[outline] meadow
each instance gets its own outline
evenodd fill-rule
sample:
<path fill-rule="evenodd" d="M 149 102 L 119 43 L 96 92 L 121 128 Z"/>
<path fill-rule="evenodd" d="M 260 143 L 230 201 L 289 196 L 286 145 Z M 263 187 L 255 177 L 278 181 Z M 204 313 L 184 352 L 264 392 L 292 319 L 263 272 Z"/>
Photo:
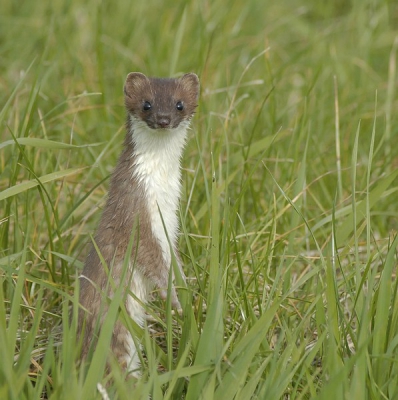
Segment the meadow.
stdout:
<path fill-rule="evenodd" d="M 75 0 L 29 1 L 2 0 L 0 18 L 0 295 L 0 399 L 8 399 L 252 399 L 398 399 L 398 288 L 397 274 L 398 217 L 398 82 L 398 3 L 387 0 L 316 1 L 278 0 L 126 1 Z M 148 320 L 144 330 L 133 324 L 124 311 L 121 291 L 110 302 L 110 310 L 96 349 L 86 366 L 77 366 L 79 343 L 75 334 L 79 276 L 107 194 L 109 177 L 120 153 L 124 135 L 123 82 L 131 70 L 154 76 L 174 76 L 195 71 L 201 79 L 201 96 L 183 158 L 180 248 L 188 284 L 178 286 L 183 315 L 176 314 L 156 296 L 147 306 Z M 104 374 L 112 324 L 119 317 L 142 343 L 142 379 L 127 379 L 114 363 L 109 375 Z"/>

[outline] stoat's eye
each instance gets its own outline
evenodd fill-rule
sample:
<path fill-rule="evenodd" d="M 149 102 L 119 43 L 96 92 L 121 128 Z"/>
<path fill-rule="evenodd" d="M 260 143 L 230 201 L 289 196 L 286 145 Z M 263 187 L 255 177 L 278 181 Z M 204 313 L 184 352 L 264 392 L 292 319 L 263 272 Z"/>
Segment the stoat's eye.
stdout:
<path fill-rule="evenodd" d="M 176 109 L 180 111 L 182 111 L 184 108 L 184 106 L 182 102 L 180 101 L 179 100 L 176 104 Z"/>
<path fill-rule="evenodd" d="M 145 101 L 143 104 L 143 110 L 146 111 L 150 110 L 152 106 L 150 102 L 149 101 Z"/>

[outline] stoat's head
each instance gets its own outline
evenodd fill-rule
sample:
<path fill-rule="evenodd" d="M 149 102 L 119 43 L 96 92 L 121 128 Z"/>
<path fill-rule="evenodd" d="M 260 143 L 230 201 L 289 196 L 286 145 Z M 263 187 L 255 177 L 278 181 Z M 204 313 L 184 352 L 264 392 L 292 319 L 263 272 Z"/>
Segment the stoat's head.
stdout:
<path fill-rule="evenodd" d="M 125 103 L 128 114 L 135 119 L 141 121 L 145 122 L 148 127 L 152 129 L 171 129 L 178 128 L 182 122 L 188 123 L 194 114 L 198 99 L 199 91 L 199 80 L 196 74 L 192 73 L 188 73 L 177 79 L 155 78 L 148 78 L 144 74 L 136 72 L 132 72 L 127 77 L 124 88 L 125 99 Z"/>

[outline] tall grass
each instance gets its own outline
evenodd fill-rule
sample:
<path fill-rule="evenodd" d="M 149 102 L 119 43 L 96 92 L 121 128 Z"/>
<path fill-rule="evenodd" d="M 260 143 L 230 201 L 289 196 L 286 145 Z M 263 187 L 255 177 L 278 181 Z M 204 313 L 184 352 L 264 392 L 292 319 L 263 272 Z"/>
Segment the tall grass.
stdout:
<path fill-rule="evenodd" d="M 93 1 L 18 2 L 3 0 L 0 18 L 0 214 L 0 398 L 15 399 L 65 398 L 242 399 L 398 399 L 397 225 L 398 155 L 395 143 L 398 127 L 397 72 L 398 6 L 388 1 L 315 2 L 277 1 L 176 1 L 167 4 L 159 0 L 106 2 Z M 174 315 L 169 304 L 156 299 L 147 306 L 148 320 L 143 330 L 127 317 L 120 292 L 112 301 L 97 347 L 87 365 L 77 366 L 79 346 L 76 336 L 78 289 L 75 285 L 107 194 L 108 178 L 116 162 L 124 136 L 123 81 L 130 70 L 157 76 L 172 76 L 191 71 L 200 74 L 202 90 L 199 105 L 183 160 L 183 191 L 180 208 L 181 230 L 180 245 L 188 286 L 178 289 L 184 313 Z M 112 326 L 119 317 L 140 342 L 143 375 L 139 381 L 128 379 L 114 362 L 109 375 L 104 374 Z"/>

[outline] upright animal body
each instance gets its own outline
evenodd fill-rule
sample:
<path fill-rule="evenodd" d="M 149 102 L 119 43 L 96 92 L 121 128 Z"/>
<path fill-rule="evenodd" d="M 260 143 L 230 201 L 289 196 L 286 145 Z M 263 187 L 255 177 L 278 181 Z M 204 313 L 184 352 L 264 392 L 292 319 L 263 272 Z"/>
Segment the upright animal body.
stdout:
<path fill-rule="evenodd" d="M 176 214 L 180 195 L 180 162 L 190 122 L 196 108 L 199 92 L 199 80 L 195 74 L 189 73 L 177 79 L 149 78 L 137 72 L 128 74 L 124 87 L 125 103 L 127 113 L 126 134 L 123 150 L 111 178 L 108 199 L 95 236 L 95 243 L 107 267 L 102 263 L 95 247 L 91 246 L 80 280 L 80 308 L 78 319 L 78 331 L 83 335 L 82 346 L 82 360 L 86 357 L 89 349 L 98 334 L 97 325 L 102 323 L 107 311 L 104 295 L 112 298 L 115 287 L 124 286 L 126 291 L 126 309 L 133 320 L 142 326 L 145 314 L 140 302 L 145 303 L 153 286 L 158 287 L 162 299 L 166 298 L 173 252 L 176 256 L 181 275 L 184 277 L 177 249 L 178 219 Z M 136 374 L 139 369 L 139 359 L 133 337 L 121 322 L 117 322 L 114 328 L 111 343 L 111 348 L 120 365 L 130 373 Z M 122 282 L 123 264 L 132 234 L 134 238 L 127 277 Z M 173 307 L 180 308 L 174 284 L 170 295 Z M 115 285 L 108 285 L 110 276 Z"/>

